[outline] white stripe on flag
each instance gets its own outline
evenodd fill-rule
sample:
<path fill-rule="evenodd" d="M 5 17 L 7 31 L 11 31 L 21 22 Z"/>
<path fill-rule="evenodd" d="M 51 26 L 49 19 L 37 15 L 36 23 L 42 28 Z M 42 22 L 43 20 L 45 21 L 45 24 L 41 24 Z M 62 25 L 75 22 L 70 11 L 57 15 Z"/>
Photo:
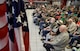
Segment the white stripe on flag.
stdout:
<path fill-rule="evenodd" d="M 0 28 L 4 27 L 7 23 L 7 19 L 5 14 L 4 16 L 0 17 Z"/>
<path fill-rule="evenodd" d="M 21 51 L 25 51 L 25 49 L 23 37 L 22 30 L 22 25 L 21 27 L 15 28 L 14 28 L 16 40 L 18 46 L 18 50 Z"/>
<path fill-rule="evenodd" d="M 9 51 L 16 51 L 16 48 L 14 44 L 10 39 L 9 37 Z"/>

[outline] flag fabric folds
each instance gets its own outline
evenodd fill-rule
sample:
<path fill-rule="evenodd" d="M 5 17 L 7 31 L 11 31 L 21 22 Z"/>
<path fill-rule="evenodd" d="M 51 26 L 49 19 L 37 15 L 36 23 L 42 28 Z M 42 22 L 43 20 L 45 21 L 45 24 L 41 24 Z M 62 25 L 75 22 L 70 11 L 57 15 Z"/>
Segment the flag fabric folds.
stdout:
<path fill-rule="evenodd" d="M 6 12 L 6 0 L 0 0 L 0 51 L 7 51 L 5 50 L 9 51 L 9 47 L 8 38 L 8 29 L 7 18 L 5 14 Z"/>
<path fill-rule="evenodd" d="M 4 16 L 0 17 L 0 51 L 4 51 L 8 50 L 9 51 L 9 47 L 8 38 L 8 26 L 5 14 Z"/>
<path fill-rule="evenodd" d="M 6 4 L 7 2 L 7 15 L 8 21 L 9 35 L 10 39 L 12 43 L 16 43 L 14 42 L 16 41 L 18 49 L 17 51 L 28 51 L 29 47 L 29 31 L 28 24 L 27 17 L 24 6 L 24 1 L 22 0 L 7 0 Z M 10 50 L 14 49 L 13 46 Z M 24 35 L 25 35 L 25 36 L 24 37 Z"/>

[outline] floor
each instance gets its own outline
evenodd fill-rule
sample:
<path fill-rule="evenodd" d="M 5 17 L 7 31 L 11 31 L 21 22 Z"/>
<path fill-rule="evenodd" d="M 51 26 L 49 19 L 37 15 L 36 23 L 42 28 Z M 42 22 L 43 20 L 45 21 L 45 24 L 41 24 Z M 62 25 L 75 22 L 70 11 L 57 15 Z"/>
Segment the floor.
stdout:
<path fill-rule="evenodd" d="M 46 51 L 43 47 L 43 45 L 40 39 L 42 37 L 38 34 L 39 28 L 39 27 L 34 24 L 33 21 L 32 14 L 33 10 L 31 9 L 29 10 L 28 8 L 26 11 L 27 13 L 28 21 L 30 33 L 30 51 Z M 71 49 L 67 49 L 64 51 L 71 51 Z"/>

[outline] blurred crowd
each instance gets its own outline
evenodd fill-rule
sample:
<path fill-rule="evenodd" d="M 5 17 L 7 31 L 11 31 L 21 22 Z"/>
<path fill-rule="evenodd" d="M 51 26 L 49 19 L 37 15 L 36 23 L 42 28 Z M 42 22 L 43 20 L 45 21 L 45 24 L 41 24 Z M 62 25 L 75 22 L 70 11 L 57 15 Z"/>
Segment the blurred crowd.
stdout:
<path fill-rule="evenodd" d="M 75 7 L 76 6 L 71 6 L 60 8 L 59 6 L 55 5 L 54 6 L 50 5 L 41 5 L 37 7 L 36 7 L 35 11 L 34 9 L 32 16 L 33 14 L 33 21 L 36 26 L 39 26 L 39 35 L 43 36 L 42 37 L 41 40 L 43 44 L 43 46 L 46 50 L 47 51 L 52 51 L 50 50 L 54 51 L 52 50 L 57 51 L 66 51 L 64 50 L 66 46 L 66 48 L 73 48 L 74 47 L 79 48 L 78 44 L 80 44 L 80 12 L 79 8 Z"/>

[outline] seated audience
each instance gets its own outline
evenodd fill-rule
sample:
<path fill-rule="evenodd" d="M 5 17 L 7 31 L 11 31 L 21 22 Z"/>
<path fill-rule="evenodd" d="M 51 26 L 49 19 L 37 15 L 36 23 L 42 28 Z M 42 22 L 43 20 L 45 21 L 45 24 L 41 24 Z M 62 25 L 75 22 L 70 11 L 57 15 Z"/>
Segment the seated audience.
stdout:
<path fill-rule="evenodd" d="M 57 6 L 55 5 L 56 6 L 44 5 L 40 5 L 40 7 L 38 7 L 34 10 L 33 14 L 33 18 L 34 24 L 39 25 L 39 34 L 43 36 L 42 37 L 41 39 L 44 44 L 43 46 L 45 47 L 46 51 L 51 51 L 52 50 L 53 51 L 54 48 L 54 51 L 62 51 L 63 50 L 64 51 L 66 45 L 69 44 L 69 47 L 74 47 L 75 45 L 75 48 L 77 44 L 80 44 L 80 17 L 79 19 L 80 15 L 80 10 L 76 10 L 76 6 L 75 9 L 74 7 L 72 11 L 71 8 L 72 10 L 71 6 L 67 7 L 65 7 L 61 9 Z M 76 45 L 75 43 L 76 41 Z"/>

